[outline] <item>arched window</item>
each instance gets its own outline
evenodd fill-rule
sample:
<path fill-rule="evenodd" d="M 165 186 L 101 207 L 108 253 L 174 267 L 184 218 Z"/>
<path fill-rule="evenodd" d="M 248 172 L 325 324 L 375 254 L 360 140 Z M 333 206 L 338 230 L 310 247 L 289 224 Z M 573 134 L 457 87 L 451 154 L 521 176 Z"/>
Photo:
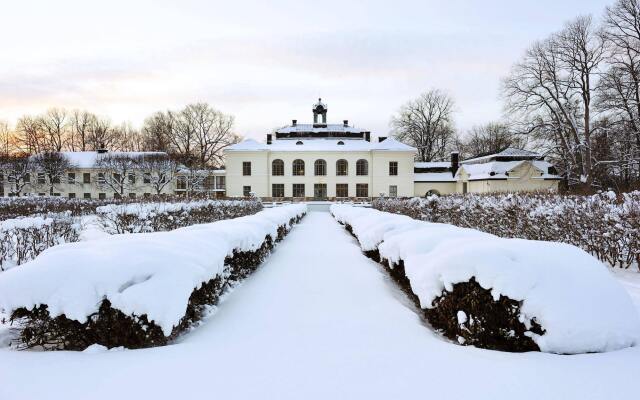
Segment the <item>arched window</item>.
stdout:
<path fill-rule="evenodd" d="M 297 159 L 293 161 L 293 175 L 296 176 L 304 176 L 305 174 L 305 165 L 304 161 L 300 159 Z"/>
<path fill-rule="evenodd" d="M 317 176 L 323 176 L 327 175 L 327 168 L 326 161 L 322 159 L 319 159 L 315 161 L 314 166 L 314 175 Z"/>
<path fill-rule="evenodd" d="M 429 197 L 434 195 L 436 196 L 440 196 L 440 192 L 434 189 L 430 189 L 432 190 L 427 191 L 425 195 L 425 197 Z"/>
<path fill-rule="evenodd" d="M 303 142 L 302 141 L 298 141 L 297 140 L 296 145 L 303 145 Z"/>
<path fill-rule="evenodd" d="M 345 159 L 341 159 L 336 162 L 336 175 L 339 176 L 347 176 L 348 174 L 348 163 Z"/>
<path fill-rule="evenodd" d="M 338 140 L 337 145 L 344 145 L 344 142 L 343 141 L 339 141 Z"/>
<path fill-rule="evenodd" d="M 283 160 L 279 159 L 277 159 L 272 161 L 272 176 L 284 176 L 284 164 Z"/>
<path fill-rule="evenodd" d="M 356 162 L 356 175 L 361 176 L 367 176 L 368 174 L 368 164 L 367 160 L 361 159 Z"/>

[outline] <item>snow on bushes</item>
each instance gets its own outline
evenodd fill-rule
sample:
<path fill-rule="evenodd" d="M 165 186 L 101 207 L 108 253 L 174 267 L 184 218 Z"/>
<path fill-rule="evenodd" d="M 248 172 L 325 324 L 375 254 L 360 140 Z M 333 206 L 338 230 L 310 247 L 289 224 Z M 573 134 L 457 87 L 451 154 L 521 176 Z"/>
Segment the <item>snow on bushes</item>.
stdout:
<path fill-rule="evenodd" d="M 54 247 L 20 268 L 10 270 L 0 276 L 0 306 L 21 329 L 21 339 L 26 347 L 40 346 L 56 349 L 83 349 L 95 343 L 110 347 L 124 346 L 132 348 L 162 345 L 200 318 L 205 305 L 215 304 L 220 294 L 231 278 L 242 278 L 258 266 L 273 246 L 306 211 L 306 205 L 290 205 L 264 210 L 254 215 L 188 227 L 166 232 L 111 236 L 99 241 L 78 242 Z"/>
<path fill-rule="evenodd" d="M 0 222 L 0 271 L 6 270 L 17 265 L 21 265 L 33 259 L 48 248 L 63 243 L 74 242 L 78 240 L 80 229 L 78 222 L 72 217 L 66 213 L 50 215 L 46 217 L 30 217 L 10 219 Z"/>
<path fill-rule="evenodd" d="M 166 202 L 154 203 L 114 204 L 98 207 L 96 211 L 99 221 L 106 232 L 112 234 L 150 232 L 167 231 L 190 225 L 214 222 L 219 220 L 239 217 L 254 214 L 264 208 L 259 200 L 199 200 L 187 202 L 170 203 Z"/>
<path fill-rule="evenodd" d="M 504 237 L 563 242 L 578 246 L 609 265 L 627 268 L 633 265 L 640 267 L 640 191 L 616 195 L 612 191 L 590 196 L 568 196 L 546 193 L 477 194 L 438 196 L 424 198 L 402 199 L 377 199 L 372 204 L 374 208 L 396 214 L 403 214 L 421 220 L 451 224 L 462 227 L 469 227 Z"/>
<path fill-rule="evenodd" d="M 463 344 L 508 351 L 540 350 L 545 352 L 568 354 L 609 351 L 640 344 L 640 318 L 627 293 L 602 263 L 579 248 L 561 243 L 502 238 L 483 232 L 447 225 L 415 221 L 401 215 L 342 205 L 332 205 L 331 211 L 337 221 L 343 223 L 360 241 L 362 250 L 388 267 L 389 273 L 411 297 L 433 327 L 446 336 Z"/>
<path fill-rule="evenodd" d="M 80 216 L 94 214 L 97 207 L 108 204 L 118 200 L 72 199 L 56 196 L 55 197 L 43 196 L 41 197 L 12 197 L 4 198 L 0 197 L 0 219 L 4 219 L 17 218 L 27 216 L 45 216 L 51 214 L 57 214 L 64 213 L 75 216 Z"/>

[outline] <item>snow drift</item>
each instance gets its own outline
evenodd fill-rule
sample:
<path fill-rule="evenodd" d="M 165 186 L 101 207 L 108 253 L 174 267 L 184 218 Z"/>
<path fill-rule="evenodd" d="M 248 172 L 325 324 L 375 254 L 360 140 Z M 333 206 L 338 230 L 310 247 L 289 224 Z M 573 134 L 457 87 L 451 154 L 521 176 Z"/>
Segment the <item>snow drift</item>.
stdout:
<path fill-rule="evenodd" d="M 266 237 L 275 242 L 279 235 L 279 227 L 289 227 L 290 221 L 298 219 L 306 212 L 306 205 L 290 205 L 281 207 L 266 209 L 253 215 L 201 225 L 195 225 L 168 232 L 110 236 L 102 240 L 66 244 L 51 248 L 20 268 L 10 270 L 0 276 L 0 308 L 9 313 L 20 308 L 30 310 L 45 304 L 51 318 L 63 315 L 68 319 L 83 323 L 96 312 L 106 299 L 112 308 L 128 315 L 143 316 L 161 328 L 165 336 L 169 336 L 184 316 L 192 292 L 213 279 L 225 276 L 225 259 L 238 253 L 255 251 L 263 247 Z"/>
<path fill-rule="evenodd" d="M 483 232 L 446 225 L 417 221 L 407 217 L 374 210 L 343 205 L 332 205 L 331 211 L 337 221 L 350 226 L 365 252 L 377 249 L 380 258 L 392 268 L 402 265 L 412 293 L 417 297 L 420 307 L 427 310 L 433 307 L 434 300 L 452 290 L 456 284 L 475 280 L 484 289 L 489 289 L 494 302 L 505 296 L 519 306 L 519 320 L 528 328 L 538 323 L 544 331 L 541 335 L 530 330 L 525 332 L 543 352 L 569 354 L 610 351 L 640 344 L 640 318 L 627 293 L 601 262 L 577 247 L 562 243 L 500 238 Z M 460 325 L 467 322 L 464 310 L 458 310 Z"/>

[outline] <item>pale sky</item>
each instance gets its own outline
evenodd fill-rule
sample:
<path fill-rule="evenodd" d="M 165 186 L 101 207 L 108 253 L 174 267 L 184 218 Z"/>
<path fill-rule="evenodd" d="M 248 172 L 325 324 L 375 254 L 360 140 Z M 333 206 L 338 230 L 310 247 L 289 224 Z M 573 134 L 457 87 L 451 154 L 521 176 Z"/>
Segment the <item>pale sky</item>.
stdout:
<path fill-rule="evenodd" d="M 246 1 L 162 0 L 56 1 L 0 0 L 0 118 L 14 123 L 21 114 L 42 112 L 52 106 L 87 109 L 118 122 L 129 120 L 137 127 L 153 111 L 180 108 L 191 102 L 208 102 L 221 111 L 234 115 L 238 134 L 261 139 L 273 128 L 290 123 L 291 118 L 303 123 L 312 120 L 311 106 L 320 96 L 328 105 L 328 122 L 340 122 L 345 119 L 382 137 L 388 133 L 390 116 L 406 101 L 431 88 L 441 88 L 453 96 L 457 103 L 456 124 L 460 130 L 501 117 L 500 80 L 530 43 L 560 29 L 564 22 L 578 15 L 591 13 L 599 18 L 609 1 L 586 0 L 384 1 Z"/>

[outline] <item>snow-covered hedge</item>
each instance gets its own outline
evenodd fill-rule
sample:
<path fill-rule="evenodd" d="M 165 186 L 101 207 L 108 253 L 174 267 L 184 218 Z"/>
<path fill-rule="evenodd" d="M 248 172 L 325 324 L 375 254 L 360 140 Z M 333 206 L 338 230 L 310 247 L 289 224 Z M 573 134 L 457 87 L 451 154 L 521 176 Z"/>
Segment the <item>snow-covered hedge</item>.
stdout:
<path fill-rule="evenodd" d="M 164 344 L 200 317 L 205 306 L 216 302 L 219 295 L 231 279 L 241 278 L 257 267 L 273 246 L 306 211 L 306 205 L 289 205 L 265 210 L 253 215 L 183 228 L 168 232 L 110 236 L 103 240 L 72 243 L 51 248 L 21 268 L 12 269 L 0 275 L 0 309 L 10 314 L 12 319 L 21 329 L 21 338 L 25 346 L 42 346 L 48 348 L 82 349 L 97 342 L 108 347 L 144 347 Z"/>
<path fill-rule="evenodd" d="M 191 225 L 207 223 L 254 214 L 263 208 L 262 203 L 254 198 L 249 200 L 198 200 L 186 202 L 171 203 L 167 202 L 153 203 L 113 204 L 99 207 L 95 210 L 99 221 L 106 232 L 112 234 L 150 232 L 167 231 Z"/>
<path fill-rule="evenodd" d="M 400 199 L 378 199 L 371 204 L 378 210 L 407 215 L 417 219 L 477 229 L 503 237 L 562 242 L 578 246 L 609 265 L 627 268 L 634 265 L 640 267 L 640 191 L 616 195 L 612 191 L 591 196 L 568 196 L 546 193 L 480 194 L 433 196 L 426 198 Z"/>
<path fill-rule="evenodd" d="M 0 219 L 6 219 L 23 217 L 28 216 L 45 216 L 51 214 L 57 214 L 64 213 L 75 216 L 94 214 L 97 207 L 108 204 L 118 200 L 76 199 L 71 199 L 64 197 L 43 196 L 41 197 L 0 197 Z"/>
<path fill-rule="evenodd" d="M 78 222 L 66 212 L 59 214 L 53 214 L 46 217 L 28 217 L 11 219 L 0 222 L 0 271 L 6 270 L 14 266 L 23 264 L 33 259 L 48 248 L 63 243 L 74 242 L 78 240 L 80 229 Z"/>
<path fill-rule="evenodd" d="M 337 221 L 344 224 L 360 242 L 364 253 L 386 265 L 390 274 L 411 296 L 433 327 L 451 339 L 480 347 L 512 351 L 540 350 L 546 352 L 568 354 L 609 351 L 640 344 L 640 318 L 627 293 L 601 262 L 577 247 L 561 243 L 502 238 L 483 232 L 442 224 L 424 222 L 400 215 L 342 205 L 332 205 L 331 211 Z"/>

